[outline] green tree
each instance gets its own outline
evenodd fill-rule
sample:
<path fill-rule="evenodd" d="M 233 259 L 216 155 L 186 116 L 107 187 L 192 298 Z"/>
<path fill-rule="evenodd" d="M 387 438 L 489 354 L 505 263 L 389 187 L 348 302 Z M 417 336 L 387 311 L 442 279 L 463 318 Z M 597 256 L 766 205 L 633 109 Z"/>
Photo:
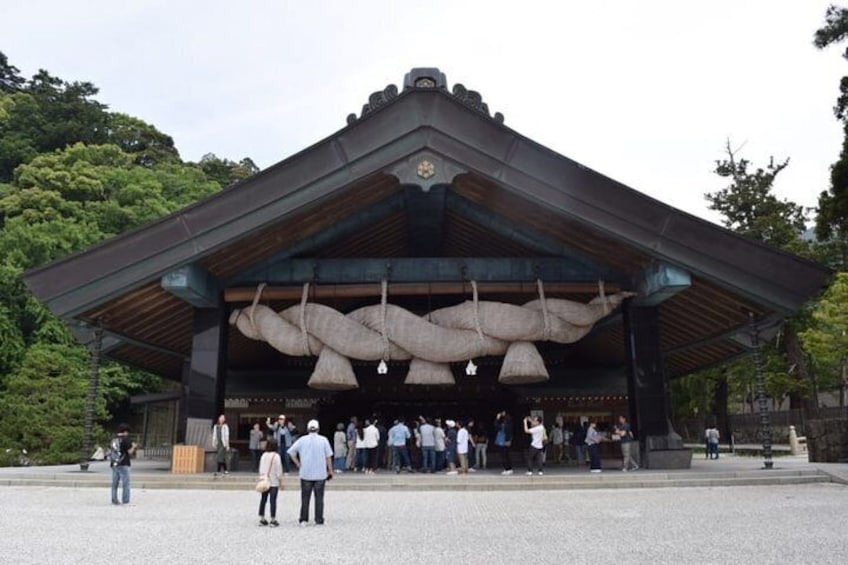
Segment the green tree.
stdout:
<path fill-rule="evenodd" d="M 151 125 L 139 119 L 120 113 L 109 114 L 107 142 L 116 145 L 127 154 L 132 155 L 136 164 L 148 167 L 167 162 L 180 162 L 179 154 L 171 137 L 161 132 Z"/>
<path fill-rule="evenodd" d="M 820 193 L 816 223 L 816 235 L 821 242 L 830 242 L 836 251 L 835 255 L 839 264 L 835 266 L 842 270 L 848 270 L 848 75 L 840 80 L 839 93 L 834 110 L 835 117 L 842 122 L 845 135 L 839 159 L 831 166 L 830 189 Z M 825 17 L 825 25 L 814 33 L 814 45 L 820 49 L 842 42 L 848 33 L 848 9 L 831 5 L 827 10 Z M 842 55 L 848 60 L 848 48 Z"/>
<path fill-rule="evenodd" d="M 247 158 L 238 163 L 212 156 L 203 163 L 215 178 L 208 177 L 201 164 L 182 163 L 172 138 L 138 118 L 111 112 L 94 98 L 98 90 L 89 82 L 67 82 L 41 70 L 27 82 L 0 52 L 0 344 L 0 448 L 26 448 L 41 463 L 78 461 L 89 368 L 89 354 L 73 337 L 68 327 L 28 293 L 22 281 L 22 270 L 39 266 L 178 210 L 256 172 L 256 166 Z M 158 389 L 158 377 L 106 361 L 101 365 L 97 417 L 100 422 L 119 410 L 126 410 L 129 394 Z M 38 424 L 50 420 L 50 427 Z"/>
<path fill-rule="evenodd" d="M 20 89 L 25 82 L 25 79 L 21 76 L 18 68 L 10 64 L 6 55 L 2 52 L 0 52 L 0 91 L 12 92 Z"/>
<path fill-rule="evenodd" d="M 723 214 L 723 225 L 735 232 L 764 243 L 798 253 L 810 254 L 808 247 L 800 237 L 806 229 L 804 211 L 802 207 L 786 199 L 780 200 L 772 192 L 774 182 L 778 174 L 788 166 L 789 159 L 776 163 L 772 157 L 766 168 L 757 167 L 753 172 L 749 170 L 750 162 L 744 158 L 738 159 L 728 140 L 726 146 L 727 158 L 717 161 L 714 172 L 719 176 L 730 181 L 729 187 L 705 195 L 710 204 L 709 208 Z"/>
<path fill-rule="evenodd" d="M 222 188 L 226 188 L 235 183 L 244 180 L 257 173 L 260 170 L 250 158 L 243 158 L 240 162 L 235 162 L 228 159 L 221 159 L 211 152 L 202 157 L 198 165 L 203 172 L 211 179 L 216 181 Z"/>
<path fill-rule="evenodd" d="M 748 160 L 738 157 L 728 141 L 726 145 L 726 158 L 716 161 L 715 173 L 730 182 L 726 188 L 705 195 L 712 209 L 722 213 L 724 226 L 751 239 L 799 254 L 812 255 L 813 249 L 801 237 L 805 230 L 805 215 L 802 207 L 788 200 L 780 200 L 772 192 L 775 178 L 789 163 L 788 159 L 776 163 L 773 158 L 765 168 L 754 168 Z M 799 316 L 784 323 L 780 341 L 762 344 L 763 370 L 766 392 L 776 403 L 789 396 L 791 407 L 799 407 L 810 389 L 811 378 L 805 354 L 800 346 L 797 334 L 798 326 L 803 327 L 803 316 Z M 726 365 L 721 371 L 727 379 L 729 397 L 745 403 L 753 409 L 756 374 L 752 358 L 747 357 Z M 686 390 L 680 410 L 693 412 L 693 402 L 701 411 L 708 407 L 723 412 L 722 407 L 709 406 L 714 394 L 699 383 L 716 383 L 717 379 L 715 369 L 684 377 L 692 383 L 678 385 L 677 390 Z"/>
<path fill-rule="evenodd" d="M 848 371 L 848 273 L 843 272 L 838 274 L 827 291 L 815 306 L 812 312 L 813 323 L 800 336 L 806 349 L 810 351 L 820 374 L 819 383 L 823 389 L 839 389 L 840 407 L 845 407 L 845 388 Z"/>

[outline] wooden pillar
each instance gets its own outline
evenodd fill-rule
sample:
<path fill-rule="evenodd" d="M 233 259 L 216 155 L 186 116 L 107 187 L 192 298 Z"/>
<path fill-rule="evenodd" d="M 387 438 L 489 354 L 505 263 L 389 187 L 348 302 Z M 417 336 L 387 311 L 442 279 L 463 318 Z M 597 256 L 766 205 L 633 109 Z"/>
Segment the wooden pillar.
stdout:
<path fill-rule="evenodd" d="M 633 423 L 640 437 L 667 435 L 668 431 L 669 410 L 668 409 L 667 386 L 659 344 L 659 324 L 658 307 L 641 307 L 628 305 L 624 311 L 624 320 L 628 345 L 628 387 Z"/>
<path fill-rule="evenodd" d="M 223 411 L 224 405 L 227 340 L 227 332 L 226 307 L 217 308 L 194 308 L 192 352 L 190 360 L 183 374 L 183 393 L 181 412 L 180 440 L 185 440 L 186 422 L 188 418 L 200 418 L 213 420 Z"/>
<path fill-rule="evenodd" d="M 638 306 L 629 301 L 624 308 L 624 318 L 628 363 L 628 388 L 633 426 L 640 444 L 643 465 L 649 468 L 688 468 L 691 463 L 691 451 L 683 448 L 682 439 L 670 427 L 670 400 L 668 392 L 668 382 L 660 347 L 660 329 L 659 306 Z"/>

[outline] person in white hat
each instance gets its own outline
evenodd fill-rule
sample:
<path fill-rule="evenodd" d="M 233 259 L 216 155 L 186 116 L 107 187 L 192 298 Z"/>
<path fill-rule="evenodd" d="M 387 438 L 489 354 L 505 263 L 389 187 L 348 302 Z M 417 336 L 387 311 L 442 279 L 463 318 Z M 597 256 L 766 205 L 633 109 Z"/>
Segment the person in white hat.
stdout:
<path fill-rule="evenodd" d="M 319 421 L 312 419 L 307 424 L 308 434 L 297 439 L 287 452 L 293 462 L 299 469 L 299 475 L 301 486 L 301 504 L 299 522 L 301 526 L 307 526 L 309 519 L 309 507 L 312 493 L 315 492 L 315 525 L 324 525 L 324 494 L 326 481 L 332 479 L 333 475 L 332 461 L 333 457 L 333 451 L 326 437 L 318 434 L 319 428 Z"/>

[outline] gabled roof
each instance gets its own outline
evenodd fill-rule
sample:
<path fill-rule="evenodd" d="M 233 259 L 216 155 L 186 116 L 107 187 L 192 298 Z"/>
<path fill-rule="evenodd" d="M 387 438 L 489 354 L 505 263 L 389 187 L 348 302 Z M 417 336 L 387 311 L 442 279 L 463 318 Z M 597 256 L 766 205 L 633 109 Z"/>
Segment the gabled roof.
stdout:
<path fill-rule="evenodd" d="M 533 142 L 502 124 L 503 116 L 491 117 L 479 95 L 458 85 L 451 94 L 437 69 L 417 69 L 408 75 L 403 93 L 391 87 L 372 96 L 359 118 L 349 116 L 349 125 L 328 138 L 234 186 L 167 217 L 25 274 L 26 285 L 58 315 L 66 319 L 99 320 L 125 339 L 123 359 L 171 375 L 191 347 L 191 307 L 160 289 L 160 276 L 187 264 L 199 264 L 222 281 L 290 249 L 299 249 L 308 256 L 343 257 L 408 256 L 410 215 L 400 195 L 410 183 L 424 184 L 415 166 L 424 161 L 436 163 L 436 179 L 448 188 L 441 256 L 496 255 L 534 252 L 518 243 L 528 241 L 494 229 L 501 222 L 568 248 L 598 262 L 633 274 L 659 260 L 692 273 L 693 288 L 663 306 L 664 328 L 676 332 L 666 345 L 667 352 L 686 351 L 688 361 L 675 370 L 678 374 L 745 351 L 724 338 L 746 322 L 749 310 L 760 317 L 790 313 L 821 291 L 830 273 L 822 266 L 746 239 L 649 197 Z M 364 215 L 355 234 L 324 242 L 319 235 L 357 214 Z M 715 323 L 701 323 L 706 309 L 711 309 Z M 145 343 L 161 349 L 157 352 L 138 353 Z M 131 321 L 119 319 L 127 308 L 134 311 Z M 373 219 L 365 218 L 369 210 L 382 210 Z M 147 362 L 155 353 L 164 359 Z M 618 340 L 613 331 L 605 340 Z"/>

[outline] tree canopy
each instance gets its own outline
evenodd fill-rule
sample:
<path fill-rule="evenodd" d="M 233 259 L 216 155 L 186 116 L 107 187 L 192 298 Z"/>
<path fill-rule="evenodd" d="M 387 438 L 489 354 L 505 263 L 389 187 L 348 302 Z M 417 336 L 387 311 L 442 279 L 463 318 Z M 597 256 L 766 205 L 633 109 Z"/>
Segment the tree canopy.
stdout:
<path fill-rule="evenodd" d="M 89 360 L 87 350 L 73 339 L 67 327 L 28 292 L 21 277 L 24 270 L 36 267 L 138 227 L 214 193 L 257 172 L 257 168 L 249 158 L 234 161 L 208 154 L 198 163 L 183 162 L 171 137 L 138 118 L 110 110 L 96 99 L 99 90 L 90 82 L 66 81 L 41 70 L 26 80 L 0 51 L 0 341 L 0 414 L 0 451 L 26 449 L 37 463 L 76 462 L 81 447 Z M 108 361 L 102 365 L 96 417 L 101 424 L 124 407 L 130 394 L 154 391 L 161 385 L 157 377 Z M 50 426 L 34 424 L 50 420 Z"/>

